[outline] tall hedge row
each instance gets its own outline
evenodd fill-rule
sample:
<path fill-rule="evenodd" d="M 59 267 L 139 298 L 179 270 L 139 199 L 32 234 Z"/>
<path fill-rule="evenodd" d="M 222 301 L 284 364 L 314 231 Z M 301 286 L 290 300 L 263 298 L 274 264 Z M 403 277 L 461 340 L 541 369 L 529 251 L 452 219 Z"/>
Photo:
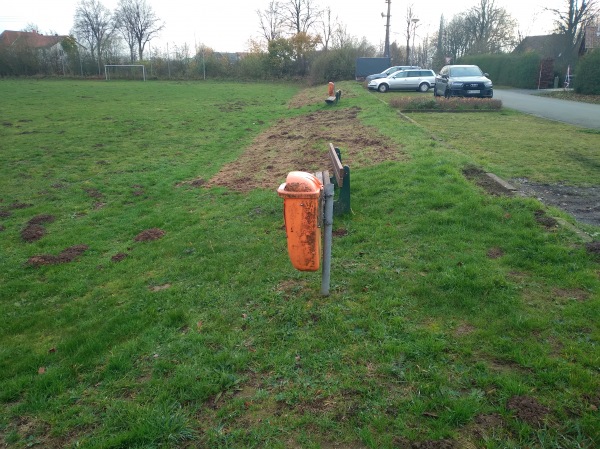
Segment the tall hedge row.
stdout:
<path fill-rule="evenodd" d="M 576 75 L 574 84 L 574 88 L 577 93 L 589 95 L 600 95 L 600 49 L 596 49 L 591 51 L 581 58 L 576 67 L 575 73 Z"/>
<path fill-rule="evenodd" d="M 461 58 L 459 64 L 474 64 L 479 66 L 484 72 L 488 73 L 495 85 L 508 86 L 519 88 L 534 89 L 538 87 L 538 83 L 541 58 L 537 53 L 527 53 L 519 55 L 505 54 L 492 54 L 469 56 Z"/>

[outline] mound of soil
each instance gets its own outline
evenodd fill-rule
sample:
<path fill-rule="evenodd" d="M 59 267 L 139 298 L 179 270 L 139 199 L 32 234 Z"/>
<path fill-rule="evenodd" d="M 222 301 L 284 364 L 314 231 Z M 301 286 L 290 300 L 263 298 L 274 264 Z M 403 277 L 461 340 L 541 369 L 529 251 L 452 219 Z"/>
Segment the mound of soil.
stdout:
<path fill-rule="evenodd" d="M 528 396 L 514 396 L 508 400 L 507 405 L 508 409 L 515 413 L 516 417 L 533 426 L 538 427 L 542 425 L 544 420 L 550 412 L 548 408 L 544 406 L 535 398 Z"/>
<path fill-rule="evenodd" d="M 52 215 L 46 214 L 42 214 L 34 217 L 28 221 L 28 224 L 33 225 L 40 225 L 46 223 L 51 223 L 55 221 L 55 217 Z"/>
<path fill-rule="evenodd" d="M 125 253 L 120 252 L 111 257 L 111 261 L 115 262 L 119 262 L 123 260 L 127 257 L 127 254 Z"/>
<path fill-rule="evenodd" d="M 211 179 L 204 184 L 207 187 L 222 186 L 234 190 L 244 192 L 257 188 L 276 189 L 285 179 L 288 173 L 295 170 L 314 172 L 329 168 L 330 163 L 327 154 L 328 142 L 341 149 L 343 162 L 351 167 L 368 166 L 388 160 L 404 160 L 406 156 L 397 145 L 378 133 L 376 129 L 365 126 L 357 118 L 360 109 L 356 108 L 323 110 L 290 119 L 283 119 L 256 138 L 252 144 L 236 161 L 226 165 Z"/>
<path fill-rule="evenodd" d="M 21 232 L 21 236 L 24 241 L 29 242 L 33 242 L 38 240 L 42 238 L 46 233 L 46 229 L 41 224 L 47 223 L 51 223 L 55 220 L 54 216 L 47 214 L 42 214 L 36 216 L 29 220 L 25 228 Z"/>
<path fill-rule="evenodd" d="M 38 240 L 42 238 L 46 234 L 46 230 L 43 226 L 35 224 L 30 224 L 21 230 L 21 235 L 22 239 L 26 242 L 33 242 Z"/>
<path fill-rule="evenodd" d="M 33 256 L 28 259 L 28 264 L 34 266 L 49 265 L 66 263 L 71 262 L 85 252 L 88 248 L 88 245 L 75 245 L 65 249 L 58 256 L 45 254 L 46 255 L 39 255 Z"/>
<path fill-rule="evenodd" d="M 158 228 L 152 228 L 143 231 L 137 235 L 134 239 L 135 241 L 139 242 L 156 240 L 161 238 L 165 235 L 165 231 Z"/>

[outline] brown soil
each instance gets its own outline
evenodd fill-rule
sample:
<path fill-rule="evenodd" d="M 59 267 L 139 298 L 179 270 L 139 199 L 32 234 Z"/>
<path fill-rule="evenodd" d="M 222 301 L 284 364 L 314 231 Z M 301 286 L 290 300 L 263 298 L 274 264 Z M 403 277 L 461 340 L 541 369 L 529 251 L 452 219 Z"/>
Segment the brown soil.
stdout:
<path fill-rule="evenodd" d="M 510 180 L 519 190 L 524 195 L 536 198 L 546 205 L 559 208 L 572 215 L 578 221 L 591 225 L 600 226 L 600 186 L 582 187 L 576 187 L 559 184 L 544 184 L 532 183 L 525 179 Z"/>
<path fill-rule="evenodd" d="M 395 447 L 405 449 L 458 449 L 458 447 L 454 441 L 445 439 L 441 440 L 430 440 L 418 442 L 412 442 L 406 438 L 400 437 L 395 437 L 393 443 Z"/>
<path fill-rule="evenodd" d="M 30 224 L 26 226 L 26 227 L 22 229 L 21 234 L 22 239 L 27 242 L 33 242 L 38 240 L 42 238 L 46 234 L 46 230 L 43 226 L 35 224 Z"/>
<path fill-rule="evenodd" d="M 123 260 L 127 257 L 127 254 L 125 253 L 120 252 L 111 257 L 111 261 L 115 262 L 119 262 Z"/>
<path fill-rule="evenodd" d="M 538 427 L 542 425 L 547 416 L 549 415 L 550 411 L 547 407 L 543 406 L 537 399 L 529 396 L 514 396 L 507 401 L 507 408 L 511 411 L 515 413 L 516 417 L 524 421 L 530 425 Z"/>
<path fill-rule="evenodd" d="M 586 244 L 586 248 L 588 253 L 592 254 L 599 259 L 600 259 L 600 241 L 594 241 L 596 242 L 591 242 Z"/>
<path fill-rule="evenodd" d="M 33 225 L 40 225 L 46 223 L 51 223 L 55 221 L 55 217 L 52 215 L 46 214 L 42 214 L 34 217 L 28 221 L 28 224 Z"/>
<path fill-rule="evenodd" d="M 162 230 L 157 228 L 152 228 L 143 231 L 137 235 L 134 239 L 135 241 L 139 242 L 156 240 L 161 238 L 165 235 L 165 231 Z"/>
<path fill-rule="evenodd" d="M 500 184 L 496 182 L 486 175 L 486 172 L 478 167 L 468 166 L 463 171 L 463 175 L 468 179 L 476 184 L 486 191 L 489 194 L 497 196 L 509 196 L 514 193 Z"/>
<path fill-rule="evenodd" d="M 67 248 L 61 252 L 58 256 L 45 254 L 46 255 L 39 255 L 33 256 L 28 259 L 28 264 L 34 266 L 49 265 L 66 263 L 74 261 L 78 257 L 82 254 L 88 249 L 88 245 L 74 245 L 74 246 Z"/>
<path fill-rule="evenodd" d="M 470 166 L 463 170 L 464 176 L 485 190 L 489 194 L 499 196 L 511 196 L 516 193 L 523 196 L 534 197 L 546 205 L 556 207 L 570 214 L 578 221 L 585 224 L 600 226 L 600 186 L 582 187 L 575 187 L 558 184 L 553 185 L 531 183 L 524 179 L 510 180 L 511 185 L 517 190 L 510 190 L 488 177 L 484 171 L 479 168 Z M 557 229 L 559 225 L 557 220 L 547 215 L 545 211 L 541 209 L 535 212 L 535 220 L 542 226 L 549 230 Z M 594 254 L 600 254 L 600 242 L 593 242 L 586 245 L 587 252 Z"/>
<path fill-rule="evenodd" d="M 211 179 L 204 184 L 208 187 L 221 186 L 234 190 L 243 192 L 258 188 L 274 190 L 284 181 L 288 173 L 295 170 L 310 172 L 331 169 L 327 151 L 329 142 L 341 149 L 343 163 L 355 168 L 379 163 L 388 160 L 401 160 L 406 158 L 399 147 L 373 129 L 364 125 L 356 118 L 360 110 L 356 108 L 320 110 L 319 111 L 289 119 L 282 119 L 256 138 L 252 144 L 236 161 L 226 165 Z"/>
<path fill-rule="evenodd" d="M 47 223 L 51 223 L 55 220 L 54 216 L 47 214 L 43 214 L 34 217 L 28 221 L 26 227 L 22 229 L 21 234 L 22 239 L 27 242 L 33 242 L 38 240 L 42 238 L 46 233 L 46 229 L 41 224 Z"/>

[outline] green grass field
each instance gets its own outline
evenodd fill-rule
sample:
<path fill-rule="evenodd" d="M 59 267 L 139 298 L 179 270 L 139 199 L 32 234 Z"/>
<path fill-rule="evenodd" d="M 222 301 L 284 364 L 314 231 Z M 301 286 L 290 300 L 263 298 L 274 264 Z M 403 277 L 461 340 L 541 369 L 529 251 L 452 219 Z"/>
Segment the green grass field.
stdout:
<path fill-rule="evenodd" d="M 340 83 L 345 95 L 334 108 L 319 102 L 291 108 L 288 101 L 302 90 L 294 85 L 154 82 L 0 81 L 0 89 L 0 447 L 87 448 L 592 448 L 600 446 L 600 328 L 600 262 L 569 229 L 543 227 L 536 218 L 542 213 L 556 214 L 531 198 L 490 196 L 463 176 L 463 168 L 476 165 L 505 177 L 527 177 L 542 182 L 568 181 L 585 186 L 598 179 L 598 135 L 510 112 L 457 115 L 456 127 L 440 130 L 433 115 L 415 114 L 418 125 L 401 119 L 397 112 L 355 83 Z M 358 107 L 358 120 L 391 141 L 403 157 L 383 162 L 352 165 L 352 214 L 335 218 L 330 297 L 320 296 L 320 274 L 295 272 L 288 260 L 281 201 L 274 189 L 255 189 L 245 193 L 190 182 L 210 179 L 226 164 L 236 161 L 253 141 L 278 123 L 326 110 L 332 113 Z M 460 130 L 460 121 L 488 124 L 476 136 Z M 568 161 L 561 159 L 559 138 L 571 142 Z M 600 230 L 589 226 L 583 229 L 594 237 Z"/>

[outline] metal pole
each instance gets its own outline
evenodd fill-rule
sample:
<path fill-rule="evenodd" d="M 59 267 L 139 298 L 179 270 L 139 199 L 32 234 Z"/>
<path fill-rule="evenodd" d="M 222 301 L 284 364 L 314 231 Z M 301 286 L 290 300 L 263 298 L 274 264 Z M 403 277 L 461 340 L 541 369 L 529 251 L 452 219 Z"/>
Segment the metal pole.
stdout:
<path fill-rule="evenodd" d="M 388 4 L 387 11 L 387 15 L 384 16 L 382 12 L 382 16 L 386 17 L 387 19 L 385 27 L 386 27 L 385 44 L 384 53 L 384 57 L 390 57 L 390 35 L 389 37 L 390 30 L 390 19 L 391 15 L 390 14 L 391 0 L 386 0 L 387 6 Z"/>
<path fill-rule="evenodd" d="M 321 294 L 324 296 L 329 296 L 331 262 L 332 244 L 333 207 L 334 188 L 334 184 L 330 183 L 324 186 L 324 196 L 325 200 L 324 209 L 324 219 L 323 223 L 324 227 L 323 258 L 322 277 Z"/>

